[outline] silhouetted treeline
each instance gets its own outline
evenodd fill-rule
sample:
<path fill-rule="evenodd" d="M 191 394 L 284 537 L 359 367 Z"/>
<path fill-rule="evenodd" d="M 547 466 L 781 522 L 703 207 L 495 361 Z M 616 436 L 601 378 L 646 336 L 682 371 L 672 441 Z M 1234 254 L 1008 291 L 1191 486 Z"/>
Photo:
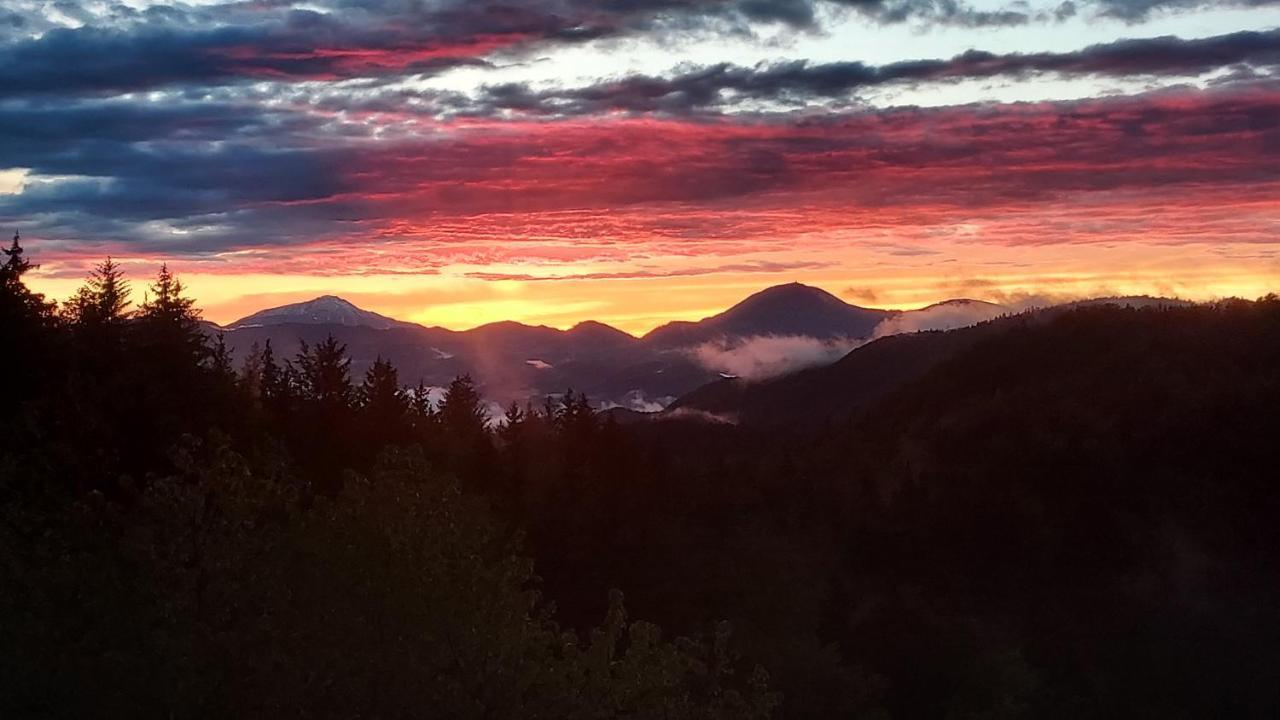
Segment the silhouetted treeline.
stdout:
<path fill-rule="evenodd" d="M 350 379 L 342 347 L 330 339 L 285 360 L 263 346 L 237 369 L 220 339 L 210 339 L 178 280 L 163 268 L 136 309 L 130 306 L 131 288 L 117 264 L 99 264 L 79 294 L 57 309 L 22 284 L 27 266 L 16 238 L 2 277 L 3 363 L 7 384 L 0 423 L 0 717 L 153 717 L 766 718 L 778 702 L 764 671 L 740 658 L 725 623 L 684 638 L 666 638 L 655 625 L 630 620 L 617 590 L 596 588 L 605 608 L 581 633 L 558 625 L 513 523 L 488 507 L 517 496 L 500 483 L 495 441 L 473 381 L 459 377 L 435 408 L 423 387 L 407 393 L 390 363 L 377 362 L 362 379 Z M 554 423 L 570 416 L 568 404 L 548 406 Z"/>
<path fill-rule="evenodd" d="M 329 339 L 285 359 L 264 345 L 234 369 L 172 276 L 163 270 L 134 311 L 120 269 L 106 262 L 72 301 L 56 309 L 25 290 L 22 263 L 9 262 L 0 309 L 5 327 L 5 404 L 0 410 L 0 589 L 0 711 L 21 716 L 144 715 L 264 716 L 957 718 L 1276 717 L 1280 702 L 1280 494 L 1276 489 L 1280 394 L 1280 300 L 1182 308 L 1096 308 L 1002 320 L 855 411 L 767 429 L 675 420 L 620 426 L 573 392 L 489 417 L 481 386 L 459 377 L 438 401 L 385 360 L 353 379 L 342 346 Z M 627 610 L 689 640 L 662 640 L 655 626 L 628 622 L 615 588 L 625 593 Z"/>

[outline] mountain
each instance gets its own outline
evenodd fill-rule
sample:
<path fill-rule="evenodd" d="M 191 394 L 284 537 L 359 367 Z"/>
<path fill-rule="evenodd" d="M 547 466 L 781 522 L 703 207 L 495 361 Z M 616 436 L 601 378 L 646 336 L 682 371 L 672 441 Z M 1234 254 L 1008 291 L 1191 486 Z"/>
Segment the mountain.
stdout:
<path fill-rule="evenodd" d="M 734 378 L 720 379 L 680 397 L 666 408 L 665 415 L 679 417 L 691 413 L 704 414 L 739 424 L 772 427 L 789 426 L 855 414 L 897 387 L 921 376 L 939 362 L 968 347 L 998 328 L 989 324 L 949 332 L 933 331 L 893 335 L 881 338 L 855 349 L 834 363 L 759 382 L 751 382 Z"/>
<path fill-rule="evenodd" d="M 362 309 L 342 298 L 330 295 L 325 295 L 312 300 L 259 311 L 228 325 L 226 329 L 236 329 L 246 327 L 294 324 L 321 325 L 336 325 L 346 327 L 366 327 L 383 330 L 395 327 L 405 327 L 414 325 Z"/>
<path fill-rule="evenodd" d="M 571 389 L 586 393 L 598 402 L 649 409 L 666 404 L 676 396 L 717 377 L 679 349 L 647 348 L 638 338 L 599 322 L 585 321 L 568 330 L 504 321 L 459 331 L 398 321 L 360 308 L 342 298 L 328 296 L 258 312 L 220 329 L 238 363 L 255 348 L 270 342 L 277 357 L 293 358 L 305 343 L 314 345 L 331 335 L 346 346 L 354 378 L 359 378 L 378 357 L 390 359 L 398 368 L 402 382 L 409 385 L 443 386 L 459 375 L 470 374 L 479 382 L 486 396 L 497 404 L 539 398 Z"/>
<path fill-rule="evenodd" d="M 1193 306 L 1183 301 L 1141 297 L 1119 297 L 1076 302 L 1013 314 L 1004 306 L 972 300 L 948 301 L 890 317 L 876 330 L 879 338 L 856 348 L 836 362 L 763 381 L 749 382 L 733 378 L 716 380 L 677 399 L 666 408 L 666 418 L 692 414 L 715 417 L 747 425 L 774 428 L 799 424 L 837 420 L 852 417 L 902 386 L 923 377 L 937 365 L 989 339 L 1030 326 L 1045 324 L 1071 312 L 1128 310 L 1151 313 Z"/>
<path fill-rule="evenodd" d="M 688 348 L 712 338 L 732 340 L 761 335 L 805 335 L 824 339 L 869 335 L 879 321 L 893 313 L 854 307 L 817 288 L 792 283 L 756 293 L 723 313 L 698 322 L 673 323 L 639 338 L 602 323 L 587 320 L 567 330 L 505 321 L 459 331 L 404 322 L 362 309 L 342 298 L 331 296 L 259 311 L 221 329 L 238 360 L 270 341 L 278 357 L 293 357 L 305 342 L 313 345 L 331 335 L 347 346 L 354 376 L 364 372 L 378 356 L 396 363 L 404 383 L 443 386 L 459 374 L 469 373 L 479 381 L 488 397 L 497 402 L 520 401 L 575 389 L 603 404 L 651 411 L 719 376 L 700 362 Z"/>
<path fill-rule="evenodd" d="M 746 339 L 770 336 L 810 338 L 832 347 L 807 363 L 827 362 L 842 355 L 847 347 L 892 328 L 893 333 L 970 324 L 1007 312 L 1000 306 L 969 300 L 950 301 L 907 313 L 855 307 L 818 288 L 794 283 L 773 287 L 754 294 L 721 313 L 699 321 L 669 323 L 639 338 L 602 323 L 587 320 L 567 330 L 505 321 L 459 331 L 404 322 L 363 309 L 340 297 L 327 296 L 257 312 L 221 328 L 238 363 L 254 348 L 270 341 L 277 357 L 293 358 L 305 343 L 314 344 L 331 335 L 346 346 L 357 379 L 379 356 L 393 361 L 406 384 L 446 385 L 457 375 L 472 374 L 492 401 L 504 404 L 573 390 L 586 393 L 599 404 L 651 412 L 719 378 L 722 368 L 694 350 L 703 343 L 716 340 L 743 350 Z"/>
<path fill-rule="evenodd" d="M 696 322 L 677 321 L 656 328 L 644 336 L 645 343 L 657 347 L 693 346 L 709 341 L 724 338 L 743 338 L 768 335 L 781 336 L 802 336 L 825 340 L 869 337 L 880 322 L 895 314 L 891 311 L 864 308 L 848 304 L 824 290 L 798 283 L 791 283 L 772 287 L 752 295 L 723 312 Z"/>

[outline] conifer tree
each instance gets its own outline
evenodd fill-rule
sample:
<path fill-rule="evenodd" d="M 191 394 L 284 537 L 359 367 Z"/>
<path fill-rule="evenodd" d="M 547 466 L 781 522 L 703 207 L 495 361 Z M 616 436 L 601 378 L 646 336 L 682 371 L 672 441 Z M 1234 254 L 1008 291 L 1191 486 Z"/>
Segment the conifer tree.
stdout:
<path fill-rule="evenodd" d="M 371 446 L 389 443 L 402 444 L 408 439 L 409 399 L 400 384 L 397 370 L 388 360 L 378 357 L 368 370 L 358 393 L 361 405 L 361 413 Z"/>
<path fill-rule="evenodd" d="M 470 374 L 457 377 L 450 384 L 441 402 L 439 412 L 442 425 L 447 432 L 456 437 L 463 438 L 473 438 L 486 432 L 488 417 L 478 390 Z"/>
<path fill-rule="evenodd" d="M 521 407 L 518 402 L 513 400 L 510 404 L 505 412 L 503 420 L 499 427 L 500 436 L 505 440 L 515 437 L 520 432 L 526 419 L 525 411 Z"/>
<path fill-rule="evenodd" d="M 354 395 L 349 372 L 349 360 L 346 356 L 346 347 L 330 335 L 325 340 L 313 346 L 303 342 L 296 361 L 304 399 L 316 405 L 323 412 L 339 412 L 349 410 L 353 404 Z"/>
<path fill-rule="evenodd" d="M 355 413 L 355 393 L 349 377 L 349 359 L 345 354 L 345 346 L 331 336 L 314 346 L 303 342 L 295 363 L 289 366 L 296 375 L 298 413 L 291 418 L 289 430 L 305 440 L 305 445 L 294 448 L 296 452 L 305 453 L 314 487 L 323 494 L 331 496 L 339 492 L 344 484 L 343 474 L 362 453 L 353 436 Z"/>
<path fill-rule="evenodd" d="M 20 243 L 20 233 L 15 232 L 10 249 L 2 249 L 6 257 L 4 264 L 0 268 L 0 276 L 6 282 L 20 279 L 32 266 L 24 257 L 24 250 Z"/>
<path fill-rule="evenodd" d="M 185 297 L 183 284 L 163 264 L 154 283 L 150 286 L 148 296 L 136 314 L 141 349 L 148 354 L 151 362 L 169 363 L 173 372 L 178 375 L 187 375 L 210 354 L 200 326 L 200 313 L 191 297 Z M 225 361 L 229 363 L 229 357 L 223 357 Z"/>
<path fill-rule="evenodd" d="M 430 400 L 430 389 L 421 379 L 411 394 L 410 401 L 410 412 L 415 419 L 415 423 L 423 422 L 432 423 L 437 419 L 437 413 Z"/>
<path fill-rule="evenodd" d="M 180 280 L 163 264 L 154 283 L 150 286 L 148 298 L 143 303 L 138 314 L 139 319 L 144 321 L 151 320 L 165 323 L 182 332 L 198 332 L 200 317 L 200 312 L 195 307 L 195 301 L 183 294 L 185 289 Z"/>
<path fill-rule="evenodd" d="M 269 419 L 278 424 L 286 422 L 293 410 L 296 398 L 294 377 L 290 366 L 283 367 L 277 362 L 271 340 L 267 339 L 261 352 L 257 383 L 261 404 Z"/>
<path fill-rule="evenodd" d="M 488 417 L 480 394 L 470 375 L 463 375 L 452 381 L 441 402 L 439 416 L 446 456 L 465 483 L 482 491 L 493 489 L 493 447 L 488 429 Z"/>
<path fill-rule="evenodd" d="M 236 376 L 232 361 L 231 352 L 226 343 L 225 334 L 219 333 L 210 352 L 209 367 L 220 381 L 233 382 Z"/>
<path fill-rule="evenodd" d="M 249 397 L 256 400 L 261 400 L 262 392 L 263 351 L 259 343 L 253 342 L 241 366 L 239 373 L 241 385 Z"/>
<path fill-rule="evenodd" d="M 0 409 L 0 419 L 9 414 L 19 412 L 19 404 L 39 385 L 41 376 L 56 376 L 59 372 L 52 367 L 59 359 L 52 352 L 50 325 L 53 318 L 51 303 L 46 303 L 42 295 L 29 291 L 21 277 L 34 266 L 24 258 L 19 236 L 16 232 L 10 249 L 2 249 L 6 259 L 0 266 L 0 337 L 4 338 L 0 352 L 0 377 L 6 378 L 7 385 L 2 394 L 5 407 Z"/>
<path fill-rule="evenodd" d="M 261 354 L 261 363 L 259 381 L 261 394 L 266 401 L 283 396 L 286 389 L 283 385 L 284 378 L 280 367 L 275 360 L 274 353 L 270 339 L 267 339 Z"/>
<path fill-rule="evenodd" d="M 5 327 L 16 328 L 19 322 L 30 321 L 42 323 L 50 317 L 51 305 L 45 302 L 43 295 L 31 292 L 26 286 L 22 278 L 24 274 L 35 267 L 24 256 L 24 250 L 20 243 L 20 235 L 15 232 L 10 249 L 0 249 L 5 254 L 5 261 L 0 266 L 0 320 Z"/>
<path fill-rule="evenodd" d="M 120 326 L 128 319 L 131 289 L 120 266 L 109 257 L 92 270 L 86 282 L 68 302 L 65 308 L 69 321 L 81 326 Z"/>

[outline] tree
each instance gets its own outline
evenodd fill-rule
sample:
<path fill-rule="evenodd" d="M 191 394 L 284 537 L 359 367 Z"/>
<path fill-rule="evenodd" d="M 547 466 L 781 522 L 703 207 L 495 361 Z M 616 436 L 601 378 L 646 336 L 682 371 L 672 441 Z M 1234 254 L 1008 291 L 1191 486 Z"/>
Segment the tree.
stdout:
<path fill-rule="evenodd" d="M 2 249 L 6 257 L 4 264 L 0 268 L 0 276 L 7 282 L 20 279 L 32 266 L 29 261 L 24 259 L 24 251 L 20 243 L 20 233 L 15 232 L 10 249 Z"/>
<path fill-rule="evenodd" d="M 43 295 L 31 292 L 22 280 L 23 275 L 35 267 L 24 256 L 24 250 L 20 243 L 20 235 L 15 232 L 10 249 L 0 249 L 6 257 L 5 263 L 0 264 L 0 322 L 7 328 L 17 328 L 19 323 L 29 324 L 31 323 L 42 324 L 49 320 L 52 312 L 50 303 L 45 302 Z M 20 328 L 14 332 L 23 332 Z"/>
<path fill-rule="evenodd" d="M 472 378 L 468 374 L 453 379 L 441 402 L 439 412 L 445 458 L 463 478 L 469 487 L 485 490 L 492 490 L 495 479 L 493 475 L 493 448 L 488 429 L 488 416 L 481 396 Z"/>
<path fill-rule="evenodd" d="M 248 396 L 255 400 L 261 400 L 262 396 L 263 352 L 262 347 L 255 341 L 251 346 L 240 368 L 239 375 L 241 384 Z"/>
<path fill-rule="evenodd" d="M 430 400 L 431 389 L 426 386 L 424 382 L 420 380 L 418 384 L 410 394 L 409 400 L 411 417 L 413 417 L 415 426 L 422 425 L 434 425 L 438 419 L 437 413 Z"/>
<path fill-rule="evenodd" d="M 321 493 L 335 495 L 343 485 L 343 471 L 351 467 L 353 456 L 358 455 L 353 436 L 354 394 L 349 375 L 349 359 L 345 353 L 346 347 L 331 336 L 313 346 L 304 342 L 296 359 L 296 376 L 299 394 L 298 403 L 300 412 L 295 418 L 290 429 L 302 441 L 294 448 L 302 455 Z"/>
<path fill-rule="evenodd" d="M 408 401 L 399 381 L 398 371 L 390 362 L 379 356 L 366 373 L 365 378 L 359 390 L 359 396 L 362 407 L 371 418 L 391 422 L 401 422 L 408 411 Z"/>
<path fill-rule="evenodd" d="M 446 432 L 457 438 L 472 439 L 487 433 L 488 416 L 477 388 L 471 376 L 467 374 L 455 378 L 450 384 L 441 402 L 439 411 L 442 425 Z"/>
<path fill-rule="evenodd" d="M 401 386 L 396 368 L 388 361 L 379 356 L 368 370 L 358 392 L 362 424 L 367 452 L 375 452 L 377 447 L 388 444 L 399 445 L 406 443 L 409 438 L 409 399 Z"/>
<path fill-rule="evenodd" d="M 6 259 L 0 267 L 0 330 L 5 338 L 5 349 L 0 352 L 0 376 L 6 380 L 3 394 L 5 407 L 0 410 L 0 420 L 12 412 L 17 415 L 22 400 L 26 399 L 40 382 L 42 377 L 56 377 L 58 372 L 53 366 L 59 359 L 52 353 L 50 326 L 53 318 L 52 307 L 41 295 L 29 291 L 21 277 L 33 267 L 24 257 L 19 235 L 15 233 L 11 249 L 3 249 Z"/>
<path fill-rule="evenodd" d="M 354 400 L 349 371 L 349 360 L 346 356 L 346 347 L 330 335 L 324 341 L 313 346 L 304 341 L 296 360 L 303 399 L 310 403 L 323 413 L 331 414 L 349 411 Z"/>
<path fill-rule="evenodd" d="M 136 314 L 136 328 L 139 340 L 139 349 L 143 351 L 150 365 L 164 365 L 169 374 L 183 380 L 188 380 L 199 364 L 210 359 L 210 350 L 200 325 L 200 312 L 195 308 L 194 299 L 184 296 L 184 286 L 163 264 L 154 283 L 150 286 L 148 296 Z M 224 355 L 223 361 L 230 362 Z"/>
<path fill-rule="evenodd" d="M 131 290 L 122 268 L 109 257 L 92 270 L 86 282 L 66 304 L 65 311 L 69 320 L 75 324 L 84 327 L 107 327 L 123 325 L 129 316 L 127 309 L 130 303 Z"/>

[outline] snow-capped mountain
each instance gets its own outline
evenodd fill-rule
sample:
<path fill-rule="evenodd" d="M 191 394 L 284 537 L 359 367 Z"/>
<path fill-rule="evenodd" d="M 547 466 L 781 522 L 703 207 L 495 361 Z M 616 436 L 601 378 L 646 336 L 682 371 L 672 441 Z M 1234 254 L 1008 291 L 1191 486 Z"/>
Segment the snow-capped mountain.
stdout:
<path fill-rule="evenodd" d="M 400 321 L 360 308 L 340 297 L 326 295 L 308 301 L 286 305 L 257 312 L 228 325 L 227 329 L 233 330 L 242 328 L 294 324 L 319 325 L 337 325 L 347 327 L 366 327 L 383 330 L 398 327 L 413 327 L 412 323 Z"/>

